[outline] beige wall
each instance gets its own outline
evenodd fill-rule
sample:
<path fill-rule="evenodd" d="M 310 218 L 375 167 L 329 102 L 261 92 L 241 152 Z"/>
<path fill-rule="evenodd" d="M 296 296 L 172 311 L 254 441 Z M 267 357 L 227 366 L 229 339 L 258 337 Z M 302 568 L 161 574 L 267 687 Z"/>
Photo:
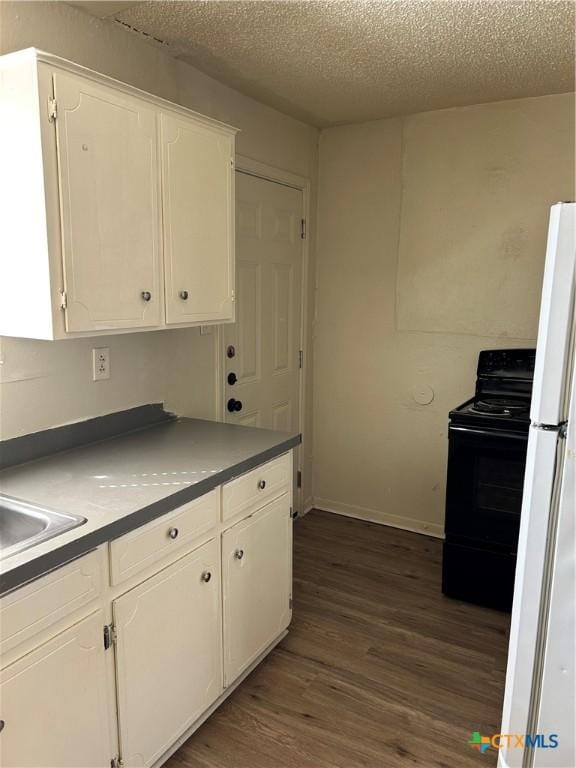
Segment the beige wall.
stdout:
<path fill-rule="evenodd" d="M 559 200 L 574 199 L 573 179 L 574 159 L 573 99 L 569 94 L 432 112 L 399 119 L 328 129 L 322 133 L 320 146 L 317 319 L 315 333 L 314 492 L 317 506 L 438 534 L 443 531 L 448 411 L 473 393 L 478 350 L 534 344 L 549 205 Z"/>
<path fill-rule="evenodd" d="M 213 418 L 215 414 L 216 333 L 202 337 L 197 329 L 113 336 L 106 339 L 56 342 L 41 342 L 0 339 L 0 438 L 6 438 L 153 401 L 166 401 L 167 407 L 179 413 Z M 315 196 L 318 131 L 236 92 L 123 30 L 113 22 L 100 20 L 60 2 L 0 2 L 0 54 L 34 45 L 239 127 L 238 153 L 312 179 Z M 112 375 L 108 382 L 91 382 L 91 350 L 94 345 L 110 346 Z M 305 471 L 306 495 L 311 495 L 311 471 Z M 311 365 L 307 386 L 311 396 Z M 312 252 L 311 269 L 315 266 Z"/>

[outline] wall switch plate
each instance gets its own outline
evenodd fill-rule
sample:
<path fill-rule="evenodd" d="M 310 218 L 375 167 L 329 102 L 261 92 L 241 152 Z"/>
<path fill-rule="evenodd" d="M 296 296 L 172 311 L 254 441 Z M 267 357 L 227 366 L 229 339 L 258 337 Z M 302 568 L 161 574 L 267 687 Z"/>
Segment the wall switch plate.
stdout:
<path fill-rule="evenodd" d="M 110 378 L 110 353 L 109 348 L 95 348 L 92 350 L 93 360 L 93 381 L 106 380 Z"/>

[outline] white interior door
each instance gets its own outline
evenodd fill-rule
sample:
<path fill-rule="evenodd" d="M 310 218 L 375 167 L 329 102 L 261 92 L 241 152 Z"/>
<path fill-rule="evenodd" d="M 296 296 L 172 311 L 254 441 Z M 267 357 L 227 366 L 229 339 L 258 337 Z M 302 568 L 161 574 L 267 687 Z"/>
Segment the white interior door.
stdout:
<path fill-rule="evenodd" d="M 102 638 L 104 619 L 102 611 L 97 611 L 53 638 L 0 672 L 0 692 L 1 716 L 4 723 L 0 737 L 0 754 L 3 768 L 108 768 L 116 750 L 112 745 L 109 730 L 109 709 L 114 703 L 107 697 L 105 653 Z"/>
<path fill-rule="evenodd" d="M 290 598 L 292 578 L 292 520 L 290 514 L 290 494 L 285 494 L 258 512 L 224 532 L 222 536 L 222 557 L 224 624 L 224 677 L 225 685 L 232 683 L 279 635 L 289 624 L 291 616 Z"/>
<path fill-rule="evenodd" d="M 66 324 L 68 332 L 155 326 L 160 324 L 163 305 L 161 293 L 159 253 L 159 176 L 157 158 L 156 111 L 146 102 L 86 79 L 58 73 L 54 77 L 54 89 L 58 107 L 56 123 L 59 170 L 65 286 L 67 294 Z"/>
<path fill-rule="evenodd" d="M 114 619 L 117 632 L 116 660 L 117 666 L 118 711 L 120 728 L 120 751 L 125 766 L 151 766 L 222 692 L 222 657 L 219 547 L 216 541 L 212 540 L 154 576 L 113 602 Z"/>
<path fill-rule="evenodd" d="M 234 316 L 234 136 L 228 132 L 207 126 L 194 119 L 172 114 L 161 113 L 160 122 L 163 192 L 165 281 L 166 288 L 166 319 L 168 324 L 197 323 L 232 320 Z"/>
<path fill-rule="evenodd" d="M 303 214 L 303 191 L 238 172 L 236 178 L 237 314 L 235 323 L 226 327 L 224 333 L 225 417 L 228 422 L 292 432 L 300 431 L 300 375 L 299 360 L 302 305 L 302 256 L 301 221 Z M 227 350 L 232 347 L 235 355 L 230 357 Z"/>

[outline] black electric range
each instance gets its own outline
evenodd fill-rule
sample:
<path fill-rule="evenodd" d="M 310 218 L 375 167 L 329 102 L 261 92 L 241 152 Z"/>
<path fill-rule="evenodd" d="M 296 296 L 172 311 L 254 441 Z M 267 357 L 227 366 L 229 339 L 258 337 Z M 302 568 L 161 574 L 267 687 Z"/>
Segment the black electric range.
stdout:
<path fill-rule="evenodd" d="M 530 405 L 535 357 L 535 349 L 483 350 L 479 356 L 475 396 L 449 413 L 449 445 L 442 589 L 448 596 L 504 610 L 511 609 L 530 416 Z"/>

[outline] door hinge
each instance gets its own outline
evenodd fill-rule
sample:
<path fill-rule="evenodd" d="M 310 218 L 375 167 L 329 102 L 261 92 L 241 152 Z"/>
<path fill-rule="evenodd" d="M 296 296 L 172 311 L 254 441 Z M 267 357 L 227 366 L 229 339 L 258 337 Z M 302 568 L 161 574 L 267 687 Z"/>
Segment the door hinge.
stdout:
<path fill-rule="evenodd" d="M 59 292 L 60 294 L 60 308 L 64 310 L 67 309 L 67 295 L 66 291 L 63 290 Z"/>
<path fill-rule="evenodd" d="M 299 356 L 298 354 L 299 360 L 299 368 L 302 369 L 303 367 L 303 350 L 299 350 Z"/>
<path fill-rule="evenodd" d="M 302 473 L 299 469 L 297 472 L 297 488 L 301 488 L 302 486 Z"/>
<path fill-rule="evenodd" d="M 301 219 L 300 235 L 301 239 L 306 239 L 307 234 L 306 231 L 306 221 L 305 219 Z"/>
<path fill-rule="evenodd" d="M 298 511 L 293 509 L 293 507 L 290 507 L 290 518 L 294 520 L 295 519 L 298 517 Z"/>
<path fill-rule="evenodd" d="M 110 768 L 123 768 L 124 764 L 123 760 L 119 757 L 115 757 L 111 759 L 110 764 Z"/>
<path fill-rule="evenodd" d="M 53 97 L 48 97 L 48 117 L 50 122 L 54 122 L 57 118 L 58 115 L 57 110 L 57 100 Z"/>
<path fill-rule="evenodd" d="M 104 645 L 104 649 L 107 650 L 116 642 L 116 629 L 113 624 L 109 624 L 104 626 L 103 631 Z"/>

